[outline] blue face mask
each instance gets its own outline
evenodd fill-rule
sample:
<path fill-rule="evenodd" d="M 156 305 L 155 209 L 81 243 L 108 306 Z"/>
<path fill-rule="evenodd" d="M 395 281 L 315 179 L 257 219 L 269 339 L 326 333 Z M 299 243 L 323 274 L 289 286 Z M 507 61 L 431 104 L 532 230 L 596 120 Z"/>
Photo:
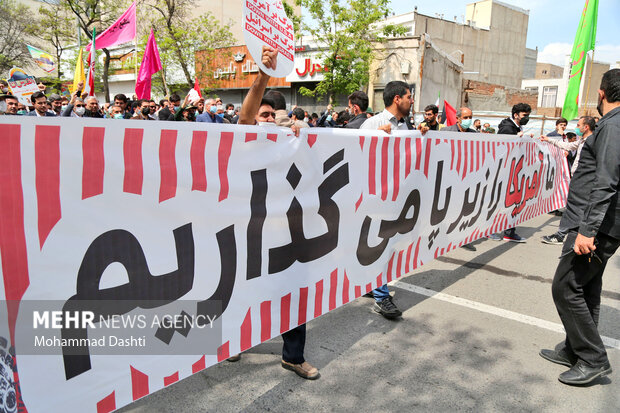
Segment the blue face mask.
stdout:
<path fill-rule="evenodd" d="M 123 114 L 118 113 L 114 115 L 114 119 L 124 119 L 124 118 Z"/>
<path fill-rule="evenodd" d="M 17 115 L 25 115 L 28 113 L 24 110 L 18 110 L 17 113 Z"/>
<path fill-rule="evenodd" d="M 461 123 L 461 127 L 464 129 L 469 129 L 471 127 L 472 123 L 472 119 L 462 119 Z"/>
<path fill-rule="evenodd" d="M 326 121 L 329 122 L 332 120 L 332 116 L 330 115 L 329 114 L 326 118 Z"/>
<path fill-rule="evenodd" d="M 217 117 L 224 118 L 224 113 L 220 113 L 216 115 L 219 116 Z"/>
<path fill-rule="evenodd" d="M 215 114 L 217 111 L 217 107 L 215 106 L 211 106 L 209 110 L 211 112 L 209 113 Z"/>
<path fill-rule="evenodd" d="M 574 128 L 576 129 L 574 131 L 576 135 L 580 137 L 583 136 L 583 132 L 578 128 Z"/>

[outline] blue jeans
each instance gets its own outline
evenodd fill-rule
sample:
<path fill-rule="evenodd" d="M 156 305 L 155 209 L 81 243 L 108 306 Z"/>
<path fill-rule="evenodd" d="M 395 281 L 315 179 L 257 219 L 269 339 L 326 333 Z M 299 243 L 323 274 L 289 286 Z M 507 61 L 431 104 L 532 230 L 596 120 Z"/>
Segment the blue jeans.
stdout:
<path fill-rule="evenodd" d="M 372 293 L 376 301 L 376 302 L 380 302 L 389 297 L 390 296 L 387 284 L 384 284 L 384 285 L 378 288 L 373 290 Z"/>

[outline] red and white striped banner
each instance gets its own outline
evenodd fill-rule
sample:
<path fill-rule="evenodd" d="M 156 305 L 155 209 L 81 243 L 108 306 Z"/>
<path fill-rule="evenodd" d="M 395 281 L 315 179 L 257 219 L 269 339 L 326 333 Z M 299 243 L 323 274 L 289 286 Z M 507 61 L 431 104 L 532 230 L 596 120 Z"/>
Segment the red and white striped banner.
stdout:
<path fill-rule="evenodd" d="M 3 400 L 11 390 L 29 411 L 109 412 L 332 310 L 460 246 L 564 206 L 568 190 L 568 170 L 563 153 L 555 147 L 516 137 L 481 134 L 406 131 L 388 136 L 379 131 L 304 129 L 298 138 L 287 129 L 231 125 L 131 121 L 3 117 L 0 124 L 0 247 L 6 315 L 0 322 L 0 337 L 17 355 L 4 369 L 8 374 Z M 26 302 L 53 300 L 65 305 L 74 299 L 100 299 L 166 299 L 168 303 L 154 309 L 138 305 L 126 314 L 166 312 L 172 301 L 218 302 L 222 311 L 215 313 L 221 330 L 216 347 L 205 344 L 204 351 L 189 354 L 178 349 L 187 342 L 200 342 L 203 332 L 173 330 L 162 354 L 90 354 L 78 368 L 62 352 L 42 355 L 21 350 L 32 345 L 18 327 L 33 324 L 33 315 L 23 309 Z"/>

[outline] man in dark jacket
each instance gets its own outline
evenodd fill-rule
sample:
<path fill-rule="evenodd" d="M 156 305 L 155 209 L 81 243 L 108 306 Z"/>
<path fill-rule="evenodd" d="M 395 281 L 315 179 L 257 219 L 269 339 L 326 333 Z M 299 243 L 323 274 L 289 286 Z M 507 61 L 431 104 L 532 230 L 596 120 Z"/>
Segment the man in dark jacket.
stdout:
<path fill-rule="evenodd" d="M 52 112 L 48 110 L 48 104 L 46 95 L 41 91 L 36 91 L 31 96 L 31 101 L 35 109 L 34 111 L 29 112 L 27 116 L 35 116 L 39 117 L 52 116 L 52 117 L 57 116 Z"/>
<path fill-rule="evenodd" d="M 531 112 L 531 105 L 524 103 L 518 103 L 512 107 L 512 118 L 507 118 L 501 121 L 498 127 L 498 134 L 516 135 L 520 137 L 524 137 L 523 126 L 529 122 L 529 116 Z M 503 237 L 496 234 L 489 235 L 489 238 L 496 240 L 501 240 L 522 243 L 527 240 L 516 233 L 516 228 L 510 228 L 504 231 Z M 526 136 L 533 137 L 531 133 Z"/>
<path fill-rule="evenodd" d="M 462 107 L 457 110 L 456 114 L 457 122 L 453 125 L 446 127 L 444 127 L 440 130 L 444 131 L 463 132 L 476 133 L 476 130 L 471 128 L 473 116 L 472 110 L 466 107 Z"/>
<path fill-rule="evenodd" d="M 586 384 L 612 372 L 603 342 L 597 329 L 599 317 L 603 274 L 607 261 L 616 251 L 620 243 L 620 205 L 618 201 L 618 188 L 620 184 L 620 69 L 612 69 L 604 74 L 600 85 L 598 110 L 602 117 L 598 123 L 593 134 L 583 146 L 579 162 L 570 184 L 566 209 L 560 225 L 570 229 L 563 246 L 562 254 L 552 284 L 553 299 L 566 332 L 566 340 L 554 350 L 541 350 L 540 355 L 550 361 L 571 368 L 557 378 L 564 384 Z"/>
<path fill-rule="evenodd" d="M 367 120 L 366 110 L 367 110 L 369 101 L 368 97 L 365 92 L 360 91 L 356 91 L 351 94 L 348 98 L 349 106 L 349 113 L 355 116 L 346 123 L 345 128 L 359 129 L 363 123 Z"/>

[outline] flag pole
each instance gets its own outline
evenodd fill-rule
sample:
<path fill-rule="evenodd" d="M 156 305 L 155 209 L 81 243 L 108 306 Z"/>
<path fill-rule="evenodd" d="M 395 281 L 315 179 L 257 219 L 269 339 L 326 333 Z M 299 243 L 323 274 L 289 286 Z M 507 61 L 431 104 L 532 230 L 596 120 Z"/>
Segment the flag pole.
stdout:
<path fill-rule="evenodd" d="M 592 50 L 592 55 L 590 65 L 587 84 L 586 93 L 584 104 L 584 115 L 589 115 L 588 106 L 588 102 L 590 86 L 591 81 L 593 64 L 594 60 L 595 49 Z"/>

